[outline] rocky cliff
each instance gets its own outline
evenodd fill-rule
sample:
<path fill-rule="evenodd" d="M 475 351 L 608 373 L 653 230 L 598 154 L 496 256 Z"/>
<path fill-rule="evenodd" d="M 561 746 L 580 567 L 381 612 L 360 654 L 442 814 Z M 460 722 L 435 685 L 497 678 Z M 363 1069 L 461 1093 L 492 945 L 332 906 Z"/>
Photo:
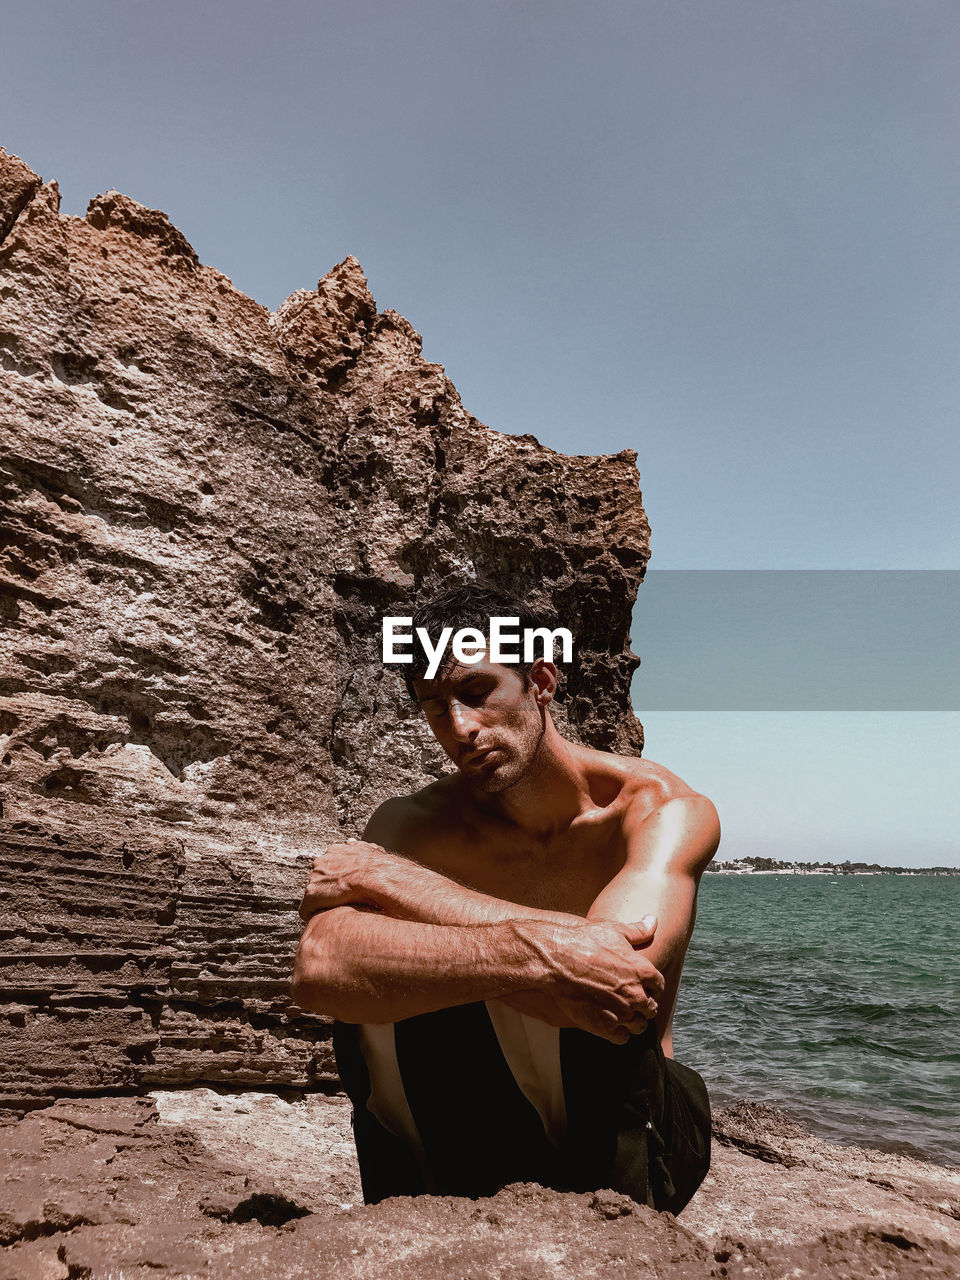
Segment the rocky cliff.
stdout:
<path fill-rule="evenodd" d="M 4 542 L 0 553 L 3 913 L 0 922 L 0 1105 L 20 1111 L 64 1095 L 190 1081 L 310 1085 L 333 1079 L 325 1023 L 288 1008 L 285 990 L 298 931 L 295 910 L 312 847 L 356 830 L 380 799 L 438 775 L 443 759 L 406 703 L 401 681 L 379 663 L 380 623 L 454 573 L 481 574 L 526 593 L 575 629 L 580 662 L 568 675 L 561 708 L 570 732 L 597 745 L 639 751 L 643 737 L 629 706 L 631 608 L 649 553 L 634 457 L 563 457 L 527 437 L 500 435 L 470 417 L 441 367 L 422 359 L 420 335 L 395 311 L 378 312 L 358 262 L 347 257 L 311 291 L 297 291 L 272 314 L 205 265 L 166 216 L 113 191 L 92 200 L 85 218 L 61 216 L 57 188 L 0 150 L 0 400 Z"/>

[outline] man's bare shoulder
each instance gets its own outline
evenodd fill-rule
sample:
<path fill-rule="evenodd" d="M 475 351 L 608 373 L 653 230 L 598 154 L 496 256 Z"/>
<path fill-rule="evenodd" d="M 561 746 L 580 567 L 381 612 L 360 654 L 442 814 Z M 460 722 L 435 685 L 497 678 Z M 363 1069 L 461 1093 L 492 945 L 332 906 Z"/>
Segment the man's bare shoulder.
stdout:
<path fill-rule="evenodd" d="M 717 851 L 720 839 L 720 826 L 717 811 L 712 801 L 664 766 L 652 761 L 634 759 L 630 771 L 632 793 L 628 793 L 623 828 L 625 836 L 642 848 L 649 844 L 660 846 L 669 853 L 669 862 L 698 877 Z"/>
<path fill-rule="evenodd" d="M 421 856 L 428 851 L 431 838 L 450 815 L 456 812 L 460 785 L 457 775 L 447 775 L 411 794 L 392 798 L 380 805 L 370 818 L 363 833 L 363 838 L 395 852 Z"/>
<path fill-rule="evenodd" d="M 585 754 L 590 771 L 600 777 L 615 794 L 613 804 L 620 813 L 625 835 L 629 836 L 655 815 L 669 816 L 671 821 L 689 827 L 697 842 L 709 844 L 715 832 L 719 837 L 719 824 L 716 809 L 711 800 L 665 766 L 646 758 L 627 756 L 587 749 Z"/>
<path fill-rule="evenodd" d="M 670 800 L 682 797 L 693 797 L 701 795 L 680 777 L 664 766 L 646 758 L 622 755 L 579 746 L 578 751 L 592 781 L 597 781 L 601 791 L 610 790 L 620 803 L 635 810 L 653 811 Z"/>

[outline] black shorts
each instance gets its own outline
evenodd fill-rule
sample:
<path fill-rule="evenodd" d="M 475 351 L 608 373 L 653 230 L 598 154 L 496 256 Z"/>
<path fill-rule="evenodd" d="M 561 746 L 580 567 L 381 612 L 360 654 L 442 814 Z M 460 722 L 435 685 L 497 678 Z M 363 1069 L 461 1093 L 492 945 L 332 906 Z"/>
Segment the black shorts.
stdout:
<path fill-rule="evenodd" d="M 568 1135 L 562 1152 L 548 1141 L 540 1116 L 519 1088 L 504 1057 L 484 1003 L 474 1003 L 396 1022 L 394 1034 L 401 1079 L 429 1166 L 429 1184 L 409 1146 L 388 1131 L 366 1107 L 371 1084 L 354 1025 L 334 1024 L 334 1045 L 339 1073 L 353 1105 L 353 1124 L 365 1201 L 371 1204 L 390 1196 L 424 1193 L 484 1197 L 513 1182 L 534 1182 L 563 1191 L 613 1189 L 660 1210 L 679 1213 L 702 1182 L 710 1163 L 710 1108 L 705 1084 L 695 1071 L 664 1057 L 654 1025 L 621 1047 L 582 1031 L 562 1028 L 558 1036 Z"/>

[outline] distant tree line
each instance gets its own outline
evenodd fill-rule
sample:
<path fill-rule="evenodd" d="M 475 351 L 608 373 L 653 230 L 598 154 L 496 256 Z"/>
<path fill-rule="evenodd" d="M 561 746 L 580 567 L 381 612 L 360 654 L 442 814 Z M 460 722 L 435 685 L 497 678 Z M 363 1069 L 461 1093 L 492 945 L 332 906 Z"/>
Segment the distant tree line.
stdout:
<path fill-rule="evenodd" d="M 749 856 L 737 859 L 730 863 L 721 861 L 710 864 L 708 871 L 719 871 L 727 867 L 741 868 L 745 870 L 771 872 L 818 871 L 845 875 L 862 873 L 883 874 L 927 874 L 960 875 L 960 868 L 941 866 L 922 868 L 909 868 L 846 860 L 841 863 L 833 862 L 808 862 L 798 863 L 766 857 Z"/>

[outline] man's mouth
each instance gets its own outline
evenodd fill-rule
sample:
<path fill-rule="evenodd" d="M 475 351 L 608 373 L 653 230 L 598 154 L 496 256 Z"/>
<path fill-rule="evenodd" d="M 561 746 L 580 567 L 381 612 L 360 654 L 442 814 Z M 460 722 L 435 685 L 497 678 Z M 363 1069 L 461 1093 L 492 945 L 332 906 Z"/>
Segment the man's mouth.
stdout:
<path fill-rule="evenodd" d="M 461 758 L 460 767 L 471 767 L 481 762 L 498 748 L 494 747 L 472 752 Z"/>

